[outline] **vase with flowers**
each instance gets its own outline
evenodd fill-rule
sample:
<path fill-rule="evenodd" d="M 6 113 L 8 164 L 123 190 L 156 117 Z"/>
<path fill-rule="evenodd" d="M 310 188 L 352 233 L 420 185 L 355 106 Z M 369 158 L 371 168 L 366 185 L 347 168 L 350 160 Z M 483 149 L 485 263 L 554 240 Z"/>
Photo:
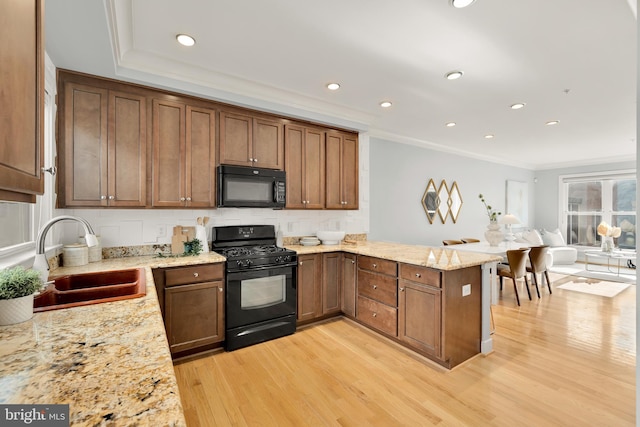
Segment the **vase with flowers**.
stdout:
<path fill-rule="evenodd" d="M 597 232 L 601 237 L 601 251 L 608 253 L 612 253 L 615 247 L 613 239 L 620 237 L 621 233 L 621 228 L 619 227 L 611 226 L 603 220 L 597 227 Z"/>
<path fill-rule="evenodd" d="M 482 194 L 479 194 L 479 198 L 484 205 L 485 209 L 490 221 L 487 227 L 488 229 L 485 233 L 485 239 L 489 242 L 490 246 L 497 246 L 503 241 L 504 235 L 500 229 L 500 225 L 498 223 L 498 218 L 502 213 L 492 208 L 492 206 L 487 203 Z"/>

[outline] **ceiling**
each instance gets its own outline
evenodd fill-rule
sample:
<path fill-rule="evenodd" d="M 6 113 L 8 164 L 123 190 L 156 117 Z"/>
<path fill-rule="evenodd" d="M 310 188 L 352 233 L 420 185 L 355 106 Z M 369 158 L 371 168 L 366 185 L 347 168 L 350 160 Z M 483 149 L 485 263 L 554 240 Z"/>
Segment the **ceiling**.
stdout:
<path fill-rule="evenodd" d="M 636 114 L 637 49 L 635 1 L 629 0 L 477 0 L 466 9 L 455 9 L 445 0 L 325 0 L 316 3 L 297 0 L 92 0 L 58 0 L 45 2 L 46 49 L 55 66 L 155 86 L 366 132 L 372 137 L 424 146 L 534 170 L 636 159 Z M 190 33 L 197 41 L 190 49 L 175 43 L 177 33 Z M 463 78 L 449 81 L 443 76 L 451 70 L 463 70 Z M 327 82 L 340 82 L 338 92 L 326 89 Z M 527 104 L 520 110 L 511 110 L 510 105 L 520 102 Z M 378 105 L 385 99 L 394 104 L 385 110 Z M 551 120 L 560 120 L 556 126 L 544 125 Z"/>

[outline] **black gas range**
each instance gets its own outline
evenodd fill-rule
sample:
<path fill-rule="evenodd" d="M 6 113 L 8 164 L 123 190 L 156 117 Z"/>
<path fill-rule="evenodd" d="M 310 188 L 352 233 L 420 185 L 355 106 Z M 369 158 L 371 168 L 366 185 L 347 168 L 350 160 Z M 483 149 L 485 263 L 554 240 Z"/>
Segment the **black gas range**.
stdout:
<path fill-rule="evenodd" d="M 225 317 L 226 323 L 225 350 L 233 350 L 294 333 L 296 325 L 297 288 L 297 252 L 276 245 L 276 237 L 274 225 L 253 225 L 251 226 L 228 226 L 212 228 L 212 236 L 211 249 L 226 258 L 225 303 Z"/>

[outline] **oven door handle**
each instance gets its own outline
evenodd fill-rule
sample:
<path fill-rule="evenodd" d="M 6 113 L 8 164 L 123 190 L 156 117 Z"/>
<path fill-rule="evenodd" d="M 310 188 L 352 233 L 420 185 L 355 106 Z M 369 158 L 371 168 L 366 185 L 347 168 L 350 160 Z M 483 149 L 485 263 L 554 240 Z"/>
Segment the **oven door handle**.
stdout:
<path fill-rule="evenodd" d="M 272 266 L 267 266 L 253 267 L 249 269 L 235 270 L 231 271 L 227 271 L 227 276 L 242 274 L 242 275 L 246 275 L 246 273 L 260 272 L 266 270 L 273 270 L 288 269 L 292 267 L 297 267 L 297 262 L 291 262 L 293 263 L 279 264 L 276 266 L 270 265 Z"/>

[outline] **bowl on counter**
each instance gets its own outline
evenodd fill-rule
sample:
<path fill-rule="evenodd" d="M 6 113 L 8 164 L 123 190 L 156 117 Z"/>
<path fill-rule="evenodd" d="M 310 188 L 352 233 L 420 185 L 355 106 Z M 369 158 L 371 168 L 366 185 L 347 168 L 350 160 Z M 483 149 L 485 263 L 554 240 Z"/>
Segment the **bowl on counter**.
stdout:
<path fill-rule="evenodd" d="M 323 245 L 336 245 L 340 243 L 344 239 L 345 235 L 345 231 L 318 231 L 317 234 L 318 239 L 321 240 Z"/>
<path fill-rule="evenodd" d="M 320 244 L 321 243 L 319 239 L 317 237 L 313 236 L 311 237 L 302 237 L 300 240 L 300 245 L 305 246 L 316 246 Z"/>

